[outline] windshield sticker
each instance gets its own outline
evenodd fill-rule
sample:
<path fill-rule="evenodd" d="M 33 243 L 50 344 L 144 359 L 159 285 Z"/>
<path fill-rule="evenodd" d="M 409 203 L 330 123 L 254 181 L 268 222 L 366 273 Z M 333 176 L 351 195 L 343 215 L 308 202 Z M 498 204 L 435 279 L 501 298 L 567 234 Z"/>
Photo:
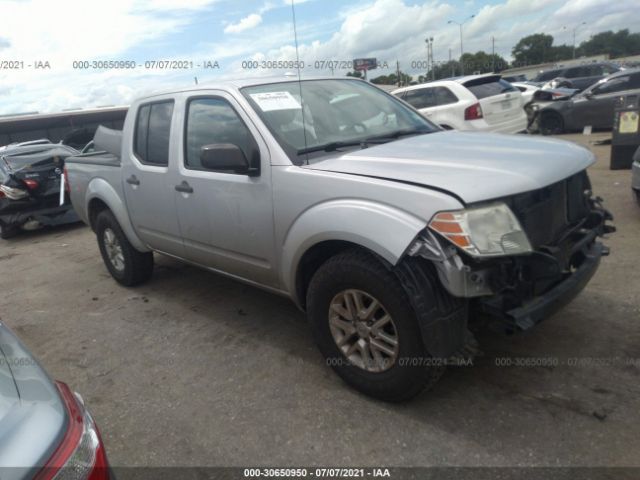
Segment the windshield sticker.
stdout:
<path fill-rule="evenodd" d="M 288 91 L 283 91 L 281 92 L 272 92 L 249 94 L 252 98 L 264 112 L 280 110 L 302 109 L 300 104 Z"/>

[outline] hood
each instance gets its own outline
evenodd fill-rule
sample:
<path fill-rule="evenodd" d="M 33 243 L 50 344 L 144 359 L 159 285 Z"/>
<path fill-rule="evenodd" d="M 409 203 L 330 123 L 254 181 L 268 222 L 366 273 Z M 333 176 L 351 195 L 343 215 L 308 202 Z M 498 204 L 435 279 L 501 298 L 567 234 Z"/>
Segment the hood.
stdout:
<path fill-rule="evenodd" d="M 312 163 L 305 168 L 381 178 L 422 185 L 449 192 L 467 203 L 484 201 L 542 188 L 566 178 L 586 168 L 595 162 L 595 157 L 588 149 L 566 141 L 523 135 L 510 135 L 468 132 L 446 131 L 412 137 L 332 157 Z"/>

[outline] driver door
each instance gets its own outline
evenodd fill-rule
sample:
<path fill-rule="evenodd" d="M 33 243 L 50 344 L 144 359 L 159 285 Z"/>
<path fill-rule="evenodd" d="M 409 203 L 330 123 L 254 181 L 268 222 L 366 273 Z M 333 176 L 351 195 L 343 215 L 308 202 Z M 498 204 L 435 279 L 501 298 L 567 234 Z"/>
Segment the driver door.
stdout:
<path fill-rule="evenodd" d="M 261 136 L 242 108 L 229 93 L 221 91 L 212 91 L 193 95 L 185 94 L 181 99 L 181 111 L 185 112 L 182 121 L 183 132 L 178 157 L 178 174 L 175 185 L 175 199 L 186 258 L 198 264 L 265 285 L 275 286 L 277 282 L 275 268 L 274 227 L 269 152 Z M 215 144 L 234 144 L 244 152 L 246 158 L 256 162 L 257 172 L 252 174 L 208 170 L 202 165 L 201 156 L 202 146 Z"/>

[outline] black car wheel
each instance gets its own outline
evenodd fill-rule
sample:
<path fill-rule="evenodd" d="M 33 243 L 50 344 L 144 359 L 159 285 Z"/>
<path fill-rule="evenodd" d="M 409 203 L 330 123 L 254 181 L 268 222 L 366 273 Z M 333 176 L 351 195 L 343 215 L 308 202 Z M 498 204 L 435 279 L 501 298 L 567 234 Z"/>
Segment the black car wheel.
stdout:
<path fill-rule="evenodd" d="M 20 227 L 13 225 L 7 225 L 1 222 L 0 223 L 0 238 L 3 239 L 9 239 L 16 236 L 21 231 Z"/>
<path fill-rule="evenodd" d="M 424 311 L 415 312 L 408 294 L 397 275 L 380 260 L 371 254 L 360 250 L 349 250 L 338 254 L 326 261 L 317 271 L 311 280 L 307 294 L 307 311 L 316 342 L 323 355 L 328 366 L 332 367 L 341 378 L 354 388 L 368 395 L 387 401 L 404 401 L 434 385 L 445 372 L 442 363 L 431 357 L 425 347 L 418 322 L 418 316 L 440 314 L 441 307 L 428 300 L 421 304 Z M 443 289 L 439 284 L 433 283 L 434 289 Z M 443 291 L 440 295 L 449 295 Z"/>
<path fill-rule="evenodd" d="M 555 112 L 544 112 L 541 117 L 540 122 L 540 130 L 543 135 L 551 135 L 560 134 L 564 132 L 564 123 L 563 119 L 561 115 Z"/>
<path fill-rule="evenodd" d="M 141 252 L 135 249 L 128 240 L 114 216 L 110 211 L 106 210 L 99 214 L 96 220 L 96 234 L 101 255 L 106 266 L 113 278 L 121 284 L 127 286 L 133 286 L 145 282 L 151 277 L 153 270 L 153 252 Z"/>

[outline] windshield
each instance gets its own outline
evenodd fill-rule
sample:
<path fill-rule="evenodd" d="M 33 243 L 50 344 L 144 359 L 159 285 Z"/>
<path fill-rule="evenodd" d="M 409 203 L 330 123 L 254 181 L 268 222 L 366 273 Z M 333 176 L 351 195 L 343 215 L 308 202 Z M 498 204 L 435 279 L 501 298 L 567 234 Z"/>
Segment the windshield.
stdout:
<path fill-rule="evenodd" d="M 365 82 L 356 80 L 328 79 L 284 82 L 243 88 L 242 92 L 288 155 L 295 164 L 302 164 L 309 154 L 320 154 L 351 146 L 365 146 L 369 143 L 381 143 L 394 140 L 403 135 L 429 133 L 439 129 L 433 124 L 392 96 Z"/>

